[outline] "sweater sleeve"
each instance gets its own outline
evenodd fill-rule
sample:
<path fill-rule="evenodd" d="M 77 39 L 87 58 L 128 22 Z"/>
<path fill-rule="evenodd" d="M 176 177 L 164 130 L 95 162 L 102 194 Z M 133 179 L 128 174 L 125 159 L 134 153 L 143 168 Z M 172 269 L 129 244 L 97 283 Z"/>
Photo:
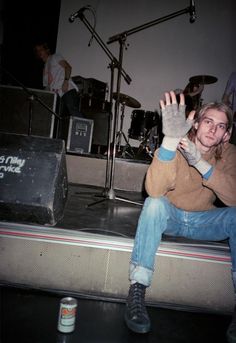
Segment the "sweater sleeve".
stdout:
<path fill-rule="evenodd" d="M 236 206 L 236 146 L 229 144 L 228 145 L 222 156 L 222 159 L 217 162 L 210 177 L 206 180 L 203 180 L 203 184 L 210 189 L 214 191 L 217 196 L 225 205 L 230 206 Z"/>
<path fill-rule="evenodd" d="M 178 160 L 178 154 L 171 160 L 167 161 L 159 160 L 158 155 L 160 150 L 158 149 L 155 153 L 152 162 L 149 167 L 147 171 L 145 183 L 145 187 L 147 192 L 149 196 L 153 197 L 157 197 L 161 196 L 166 195 L 166 193 L 174 189 L 175 187 L 176 175 Z"/>

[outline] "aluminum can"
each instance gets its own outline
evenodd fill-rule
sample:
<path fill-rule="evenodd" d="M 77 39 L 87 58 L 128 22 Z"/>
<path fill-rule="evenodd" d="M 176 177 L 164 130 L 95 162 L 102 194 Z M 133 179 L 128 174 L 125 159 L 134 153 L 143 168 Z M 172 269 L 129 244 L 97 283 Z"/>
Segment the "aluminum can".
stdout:
<path fill-rule="evenodd" d="M 71 297 L 66 297 L 60 300 L 60 307 L 58 321 L 58 330 L 63 333 L 70 333 L 74 331 L 75 327 L 76 316 L 77 310 L 77 300 Z"/>

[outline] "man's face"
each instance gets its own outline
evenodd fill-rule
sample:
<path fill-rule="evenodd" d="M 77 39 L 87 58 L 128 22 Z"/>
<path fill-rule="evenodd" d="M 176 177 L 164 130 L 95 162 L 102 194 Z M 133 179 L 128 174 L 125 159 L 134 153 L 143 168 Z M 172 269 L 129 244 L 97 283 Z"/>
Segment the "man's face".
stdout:
<path fill-rule="evenodd" d="M 226 114 L 224 112 L 213 109 L 209 109 L 202 117 L 200 122 L 195 124 L 195 128 L 197 128 L 196 141 L 197 146 L 202 152 L 207 151 L 212 147 L 216 146 L 227 139 L 228 133 L 227 129 L 228 121 Z"/>
<path fill-rule="evenodd" d="M 49 55 L 49 53 L 48 49 L 45 49 L 44 46 L 40 45 L 39 45 L 35 47 L 35 50 L 36 56 L 44 62 L 46 62 L 47 59 Z"/>

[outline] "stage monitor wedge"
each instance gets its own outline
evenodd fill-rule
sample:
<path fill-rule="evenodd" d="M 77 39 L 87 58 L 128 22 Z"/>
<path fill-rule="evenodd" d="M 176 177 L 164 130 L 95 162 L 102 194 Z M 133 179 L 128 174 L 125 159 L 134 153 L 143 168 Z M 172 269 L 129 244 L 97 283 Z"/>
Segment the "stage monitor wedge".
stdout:
<path fill-rule="evenodd" d="M 33 223 L 53 226 L 63 217 L 65 204 L 67 199 L 68 185 L 66 165 L 64 141 L 63 140 L 14 134 L 0 133 L 0 220 L 18 223 Z"/>

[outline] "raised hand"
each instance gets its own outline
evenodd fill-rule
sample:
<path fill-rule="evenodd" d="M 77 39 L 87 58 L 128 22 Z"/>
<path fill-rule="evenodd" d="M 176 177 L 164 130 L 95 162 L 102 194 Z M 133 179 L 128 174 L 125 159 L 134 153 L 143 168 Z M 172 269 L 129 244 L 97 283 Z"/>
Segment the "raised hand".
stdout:
<path fill-rule="evenodd" d="M 161 99 L 160 103 L 162 114 L 162 130 L 164 135 L 170 137 L 178 138 L 180 139 L 184 137 L 190 129 L 192 125 L 193 121 L 192 119 L 186 119 L 185 110 L 185 102 L 184 95 L 180 93 L 180 104 L 178 105 L 176 100 L 176 96 L 174 92 L 170 90 L 170 93 L 166 92 L 165 95 L 165 102 Z"/>
<path fill-rule="evenodd" d="M 197 148 L 194 142 L 190 141 L 187 137 L 185 137 L 180 141 L 179 145 L 179 149 L 183 155 L 187 160 L 189 164 L 190 165 L 194 167 L 204 176 L 213 168 L 212 165 L 202 158 L 201 153 Z"/>
<path fill-rule="evenodd" d="M 190 141 L 187 137 L 183 137 L 185 138 L 182 138 L 179 144 L 179 149 L 183 155 L 187 160 L 189 164 L 193 166 L 197 164 L 201 158 L 201 154 L 199 150 L 197 148 L 194 142 Z"/>

